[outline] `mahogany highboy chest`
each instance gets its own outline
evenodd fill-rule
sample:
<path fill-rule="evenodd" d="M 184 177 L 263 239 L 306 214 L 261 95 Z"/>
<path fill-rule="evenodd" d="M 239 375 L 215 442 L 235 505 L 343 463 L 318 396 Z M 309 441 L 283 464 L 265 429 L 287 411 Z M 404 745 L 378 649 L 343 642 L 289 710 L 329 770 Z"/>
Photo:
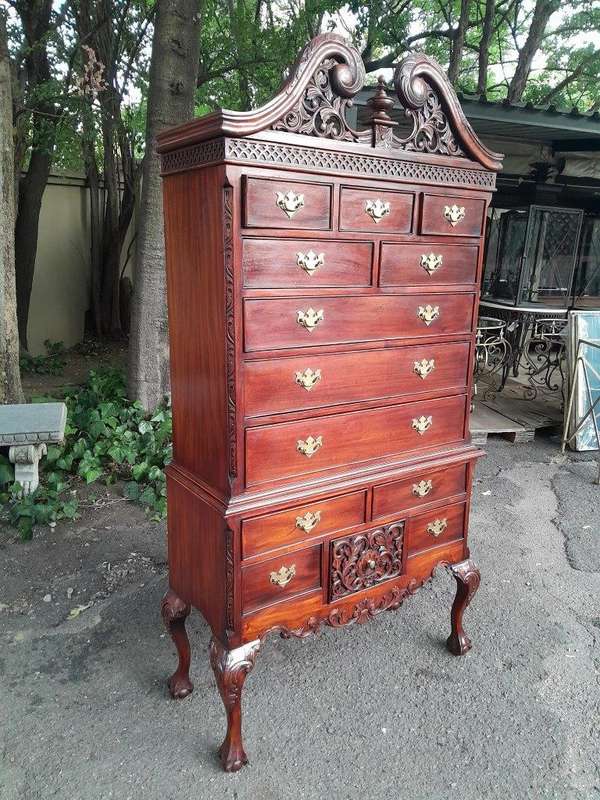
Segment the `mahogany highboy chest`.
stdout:
<path fill-rule="evenodd" d="M 241 735 L 241 691 L 267 632 L 304 637 L 322 627 L 361 623 L 386 610 L 395 609 L 444 564 L 458 581 L 447 648 L 460 656 L 471 646 L 462 626 L 462 614 L 479 584 L 479 572 L 469 557 L 467 530 L 473 464 L 480 452 L 470 444 L 468 425 L 473 349 L 486 212 L 501 159 L 476 139 L 440 66 L 423 55 L 410 55 L 395 69 L 395 90 L 413 130 L 401 137 L 389 115 L 393 103 L 381 80 L 369 102 L 369 122 L 359 129 L 348 121 L 353 98 L 363 85 L 364 73 L 360 55 L 340 37 L 323 34 L 307 44 L 278 95 L 260 110 L 243 113 L 219 111 L 160 135 L 158 147 L 162 162 L 170 328 L 174 461 L 168 470 L 169 588 L 161 609 L 178 651 L 180 665 L 168 683 L 174 698 L 192 692 L 185 619 L 194 605 L 212 628 L 210 659 L 227 713 L 227 734 L 219 753 L 225 770 L 238 770 L 246 761 Z"/>

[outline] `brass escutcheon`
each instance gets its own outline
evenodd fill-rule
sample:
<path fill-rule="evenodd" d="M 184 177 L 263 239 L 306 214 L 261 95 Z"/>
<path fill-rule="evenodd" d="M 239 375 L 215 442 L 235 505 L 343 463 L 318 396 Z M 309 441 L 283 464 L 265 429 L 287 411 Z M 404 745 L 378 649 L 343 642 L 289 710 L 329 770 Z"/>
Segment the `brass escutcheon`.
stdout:
<path fill-rule="evenodd" d="M 314 438 L 310 436 L 305 440 L 297 440 L 297 450 L 308 458 L 312 457 L 323 445 L 323 439 L 321 435 Z"/>
<path fill-rule="evenodd" d="M 384 217 L 390 214 L 391 210 L 390 202 L 377 199 L 375 201 L 367 200 L 365 203 L 365 211 L 372 219 L 375 223 L 379 223 Z"/>
<path fill-rule="evenodd" d="M 443 256 L 440 254 L 436 254 L 432 252 L 428 254 L 422 254 L 420 264 L 430 276 L 442 265 L 443 261 Z"/>
<path fill-rule="evenodd" d="M 417 316 L 428 326 L 436 319 L 440 316 L 440 310 L 439 306 L 426 305 L 426 306 L 418 306 Z"/>
<path fill-rule="evenodd" d="M 307 533 L 311 532 L 319 523 L 321 519 L 321 511 L 310 512 L 310 511 L 302 516 L 296 516 L 296 527 L 297 527 Z"/>
<path fill-rule="evenodd" d="M 447 528 L 447 518 L 442 518 L 440 519 L 436 519 L 432 522 L 427 525 L 427 532 L 435 538 L 439 537 Z"/>
<path fill-rule="evenodd" d="M 278 571 L 272 571 L 269 578 L 271 583 L 284 588 L 293 578 L 296 574 L 296 568 L 294 563 L 289 567 L 282 565 Z"/>
<path fill-rule="evenodd" d="M 431 479 L 421 480 L 418 484 L 413 484 L 412 491 L 414 495 L 421 498 L 427 496 L 431 492 L 433 487 L 433 483 Z"/>
<path fill-rule="evenodd" d="M 420 416 L 422 417 L 412 419 L 412 428 L 417 431 L 418 435 L 423 435 L 432 425 L 432 416 Z"/>
<path fill-rule="evenodd" d="M 310 250 L 306 253 L 298 252 L 296 253 L 297 259 L 297 265 L 303 269 L 311 277 L 319 266 L 324 266 L 325 261 L 325 257 L 324 253 L 315 254 L 314 251 Z"/>
<path fill-rule="evenodd" d="M 423 358 L 419 361 L 415 361 L 414 364 L 413 371 L 423 380 L 434 370 L 435 366 L 435 360 Z"/>
<path fill-rule="evenodd" d="M 303 371 L 297 371 L 295 374 L 295 382 L 309 392 L 320 381 L 322 377 L 320 368 L 313 371 L 311 368 L 307 368 Z"/>
<path fill-rule="evenodd" d="M 306 311 L 300 310 L 297 311 L 297 322 L 310 332 L 324 319 L 324 309 L 316 310 L 312 308 L 308 308 Z"/>
<path fill-rule="evenodd" d="M 294 191 L 290 190 L 286 192 L 276 192 L 276 205 L 290 218 L 292 218 L 296 212 L 304 206 L 304 194 L 296 194 Z"/>
<path fill-rule="evenodd" d="M 453 227 L 457 225 L 465 216 L 465 207 L 454 204 L 455 205 L 449 206 L 445 206 L 443 214 L 445 218 Z"/>

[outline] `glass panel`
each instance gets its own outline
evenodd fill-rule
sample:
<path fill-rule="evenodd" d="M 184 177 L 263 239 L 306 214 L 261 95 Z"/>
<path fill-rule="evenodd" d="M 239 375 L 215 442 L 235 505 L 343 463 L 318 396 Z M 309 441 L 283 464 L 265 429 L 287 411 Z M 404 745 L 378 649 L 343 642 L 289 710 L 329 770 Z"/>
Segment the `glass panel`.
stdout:
<path fill-rule="evenodd" d="M 574 286 L 575 298 L 575 306 L 579 308 L 593 307 L 600 308 L 600 217 L 586 216 L 583 222 L 579 262 Z"/>
<path fill-rule="evenodd" d="M 488 299 L 504 300 L 516 304 L 517 300 L 521 263 L 525 244 L 528 216 L 528 211 L 520 209 L 504 212 L 499 223 L 497 257 L 486 261 L 486 273 L 484 277 L 483 292 Z M 490 250 L 494 239 L 490 236 L 488 250 Z"/>
<path fill-rule="evenodd" d="M 579 229 L 582 215 L 581 210 L 553 209 L 531 206 L 531 217 L 527 248 L 527 256 L 520 303 L 541 303 L 547 306 L 559 306 L 568 305 L 577 249 Z"/>

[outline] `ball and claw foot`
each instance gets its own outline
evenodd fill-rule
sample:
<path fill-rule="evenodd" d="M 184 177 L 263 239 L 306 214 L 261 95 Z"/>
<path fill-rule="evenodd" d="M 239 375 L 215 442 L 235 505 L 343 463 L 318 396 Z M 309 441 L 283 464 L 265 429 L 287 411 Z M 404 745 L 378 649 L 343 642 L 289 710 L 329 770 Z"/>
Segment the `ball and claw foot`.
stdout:
<path fill-rule="evenodd" d="M 461 656 L 468 652 L 472 646 L 471 640 L 466 634 L 462 626 L 462 620 L 463 614 L 480 585 L 480 572 L 470 558 L 456 564 L 448 566 L 450 571 L 456 580 L 457 586 L 456 594 L 451 611 L 451 633 L 446 642 L 448 650 L 454 655 Z"/>
<path fill-rule="evenodd" d="M 217 684 L 227 715 L 227 734 L 218 752 L 223 768 L 226 772 L 236 772 L 249 762 L 242 743 L 241 718 L 241 695 L 245 679 L 252 669 L 260 646 L 260 640 L 253 641 L 232 650 L 226 649 L 217 638 L 213 636 L 210 643 L 210 660 Z"/>
<path fill-rule="evenodd" d="M 189 641 L 185 627 L 185 621 L 191 610 L 190 605 L 183 602 L 173 590 L 169 589 L 162 600 L 161 607 L 161 614 L 165 625 L 176 647 L 178 655 L 178 667 L 168 680 L 167 684 L 171 696 L 175 699 L 183 699 L 192 693 L 193 685 L 189 676 L 189 670 L 191 657 Z"/>

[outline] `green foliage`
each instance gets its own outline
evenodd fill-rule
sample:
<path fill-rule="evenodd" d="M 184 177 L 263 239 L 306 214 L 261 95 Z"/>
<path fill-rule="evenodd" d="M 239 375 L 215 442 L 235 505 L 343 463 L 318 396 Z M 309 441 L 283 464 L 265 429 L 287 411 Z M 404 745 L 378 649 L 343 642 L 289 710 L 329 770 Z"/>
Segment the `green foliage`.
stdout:
<path fill-rule="evenodd" d="M 20 361 L 20 368 L 22 373 L 31 373 L 42 374 L 61 375 L 66 365 L 66 361 L 64 357 L 65 351 L 64 342 L 53 342 L 47 339 L 44 342 L 46 350 L 46 356 L 32 356 L 26 353 L 21 356 Z"/>
<path fill-rule="evenodd" d="M 79 482 L 90 484 L 101 480 L 107 484 L 125 480 L 124 495 L 145 506 L 154 519 L 163 518 L 166 512 L 166 486 L 164 468 L 172 456 L 172 421 L 170 409 L 162 406 L 149 418 L 140 404 L 126 399 L 124 378 L 120 370 L 108 369 L 91 373 L 85 385 L 69 393 L 65 399 L 68 411 L 64 444 L 50 446 L 43 464 L 40 486 L 31 496 L 19 498 L 20 487 L 15 484 L 1 495 L 5 517 L 18 528 L 24 539 L 30 538 L 34 524 L 47 524 L 63 518 L 75 518 L 78 508 L 76 488 Z M 0 461 L 0 482 L 3 465 Z"/>

